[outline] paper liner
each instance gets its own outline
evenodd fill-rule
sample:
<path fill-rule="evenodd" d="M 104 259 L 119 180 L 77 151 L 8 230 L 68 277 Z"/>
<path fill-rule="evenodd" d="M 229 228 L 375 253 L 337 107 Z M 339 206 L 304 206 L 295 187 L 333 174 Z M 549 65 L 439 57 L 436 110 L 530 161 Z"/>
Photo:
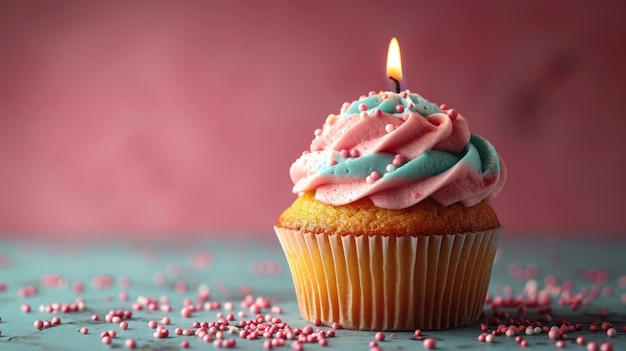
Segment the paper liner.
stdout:
<path fill-rule="evenodd" d="M 318 317 L 325 326 L 336 322 L 347 329 L 397 331 L 418 329 L 429 330 L 447 329 L 472 323 L 480 317 L 488 286 L 500 231 L 500 227 L 490 231 L 449 235 L 414 236 L 349 236 L 316 234 L 274 227 L 285 254 L 291 271 L 302 318 L 311 321 Z"/>

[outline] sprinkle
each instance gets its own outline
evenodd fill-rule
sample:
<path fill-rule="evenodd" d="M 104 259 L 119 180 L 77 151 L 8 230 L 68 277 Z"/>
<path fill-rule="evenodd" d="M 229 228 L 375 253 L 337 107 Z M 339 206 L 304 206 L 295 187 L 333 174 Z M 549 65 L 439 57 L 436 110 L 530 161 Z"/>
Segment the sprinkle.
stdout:
<path fill-rule="evenodd" d="M 607 332 L 607 336 L 612 338 L 616 336 L 617 334 L 617 332 L 615 328 L 609 328 L 608 330 L 607 328 L 606 334 Z"/>
<path fill-rule="evenodd" d="M 321 320 L 318 318 L 314 318 L 313 321 L 312 321 L 315 326 L 321 326 L 322 324 Z"/>
<path fill-rule="evenodd" d="M 188 341 L 182 341 L 181 344 L 181 348 L 187 349 L 188 347 L 189 349 L 189 345 L 190 345 Z"/>
<path fill-rule="evenodd" d="M 128 322 L 124 321 L 123 321 L 119 323 L 119 326 L 121 330 L 127 330 L 128 326 Z"/>
<path fill-rule="evenodd" d="M 185 307 L 181 309 L 181 316 L 185 318 L 190 318 L 193 312 L 193 308 L 187 307 Z"/>
<path fill-rule="evenodd" d="M 362 120 L 367 119 L 369 116 L 367 112 L 363 111 L 364 112 L 360 112 L 359 117 Z"/>
<path fill-rule="evenodd" d="M 416 329 L 414 332 L 414 337 L 416 338 L 421 337 L 422 333 L 422 330 L 420 329 Z"/>
<path fill-rule="evenodd" d="M 374 112 L 374 116 L 377 117 L 382 117 L 382 110 L 378 109 L 377 108 Z"/>
<path fill-rule="evenodd" d="M 21 307 L 21 311 L 24 313 L 30 313 L 31 309 L 30 305 L 26 304 L 22 304 Z"/>
<path fill-rule="evenodd" d="M 157 328 L 157 322 L 153 320 L 149 321 L 148 325 L 150 329 L 154 329 Z"/>
<path fill-rule="evenodd" d="M 458 116 L 458 112 L 454 109 L 450 109 L 446 111 L 447 114 L 452 121 L 456 120 L 456 119 Z"/>
<path fill-rule="evenodd" d="M 405 109 L 403 105 L 397 105 L 395 109 L 397 113 L 400 113 L 404 112 L 404 108 Z"/>
<path fill-rule="evenodd" d="M 103 344 L 111 344 L 111 340 L 112 341 L 111 337 L 107 335 L 107 336 L 102 337 L 102 339 L 101 340 Z"/>
<path fill-rule="evenodd" d="M 350 152 L 350 157 L 358 157 L 360 156 L 360 152 L 356 149 L 351 149 Z"/>
<path fill-rule="evenodd" d="M 43 321 L 39 320 L 36 320 L 34 323 L 35 330 L 36 329 L 42 329 L 44 325 Z"/>
<path fill-rule="evenodd" d="M 394 126 L 391 124 L 386 124 L 385 126 L 385 130 L 387 133 L 391 133 L 394 129 Z"/>
<path fill-rule="evenodd" d="M 346 113 L 349 108 L 351 104 L 348 102 L 344 102 L 341 107 L 340 112 L 341 113 Z"/>
<path fill-rule="evenodd" d="M 601 351 L 613 351 L 613 345 L 610 343 L 602 343 L 601 347 L 600 348 Z"/>
<path fill-rule="evenodd" d="M 125 340 L 125 346 L 129 349 L 135 349 L 136 347 L 136 341 L 133 339 L 129 339 Z"/>
<path fill-rule="evenodd" d="M 161 322 L 165 325 L 169 325 L 171 323 L 171 319 L 168 317 L 163 317 L 161 320 Z"/>
<path fill-rule="evenodd" d="M 359 105 L 359 111 L 364 112 L 362 111 L 367 111 L 369 109 L 367 104 L 362 103 L 362 104 Z"/>
<path fill-rule="evenodd" d="M 380 341 L 384 341 L 385 339 L 385 334 L 382 332 L 377 332 L 375 335 L 375 340 Z"/>
<path fill-rule="evenodd" d="M 83 334 L 88 334 L 89 330 L 87 329 L 89 328 L 83 327 L 78 331 Z"/>
<path fill-rule="evenodd" d="M 334 329 L 341 329 L 341 325 L 339 323 L 335 322 L 333 322 L 331 326 L 333 330 Z"/>
<path fill-rule="evenodd" d="M 55 317 L 51 320 L 51 324 L 53 325 L 57 325 L 61 324 L 61 321 L 59 317 Z"/>
<path fill-rule="evenodd" d="M 388 172 L 392 172 L 396 170 L 396 166 L 395 166 L 392 164 L 388 164 L 386 167 L 386 171 Z"/>
<path fill-rule="evenodd" d="M 436 340 L 433 338 L 427 338 L 423 341 L 423 345 L 424 349 L 435 349 L 436 347 Z"/>
<path fill-rule="evenodd" d="M 376 171 L 372 171 L 369 176 L 366 177 L 366 182 L 367 184 L 371 184 L 375 182 L 376 180 L 380 178 L 380 174 Z"/>

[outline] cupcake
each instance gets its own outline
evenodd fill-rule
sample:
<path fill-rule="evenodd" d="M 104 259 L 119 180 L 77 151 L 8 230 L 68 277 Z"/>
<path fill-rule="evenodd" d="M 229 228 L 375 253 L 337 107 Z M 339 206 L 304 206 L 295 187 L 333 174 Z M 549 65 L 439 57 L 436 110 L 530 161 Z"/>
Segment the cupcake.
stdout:
<path fill-rule="evenodd" d="M 336 323 L 347 329 L 396 331 L 445 329 L 470 324 L 480 317 L 488 286 L 501 228 L 497 215 L 488 202 L 500 192 L 505 180 L 505 168 L 493 146 L 484 138 L 470 133 L 466 119 L 455 110 L 433 104 L 417 94 L 406 91 L 399 93 L 387 92 L 371 93 L 352 103 L 344 103 L 339 114 L 330 114 L 321 129 L 316 130 L 310 149 L 293 163 L 289 172 L 298 198 L 280 216 L 274 228 L 288 261 L 302 318 L 310 321 L 319 320 L 325 325 Z"/>

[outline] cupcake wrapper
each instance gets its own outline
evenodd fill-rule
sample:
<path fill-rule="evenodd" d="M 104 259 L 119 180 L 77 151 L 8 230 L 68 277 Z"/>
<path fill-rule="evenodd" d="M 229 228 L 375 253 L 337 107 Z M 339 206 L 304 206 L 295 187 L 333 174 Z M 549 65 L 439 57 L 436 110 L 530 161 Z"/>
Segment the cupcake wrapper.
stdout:
<path fill-rule="evenodd" d="M 488 286 L 500 232 L 500 228 L 482 232 L 447 235 L 415 236 L 349 236 L 317 234 L 274 227 L 290 267 L 302 318 L 311 321 L 318 317 L 326 326 L 336 322 L 347 329 L 396 331 L 421 329 L 428 330 L 445 329 L 472 323 L 480 317 Z"/>

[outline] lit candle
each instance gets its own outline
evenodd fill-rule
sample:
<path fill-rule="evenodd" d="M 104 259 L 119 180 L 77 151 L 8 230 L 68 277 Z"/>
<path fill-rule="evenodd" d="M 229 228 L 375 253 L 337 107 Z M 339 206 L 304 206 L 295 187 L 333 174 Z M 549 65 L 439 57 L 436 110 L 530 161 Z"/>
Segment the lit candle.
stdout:
<path fill-rule="evenodd" d="M 402 68 L 400 50 L 398 41 L 394 36 L 390 42 L 388 50 L 386 72 L 389 79 L 394 82 L 395 86 L 396 93 L 400 93 L 401 90 L 400 85 L 402 81 Z"/>

